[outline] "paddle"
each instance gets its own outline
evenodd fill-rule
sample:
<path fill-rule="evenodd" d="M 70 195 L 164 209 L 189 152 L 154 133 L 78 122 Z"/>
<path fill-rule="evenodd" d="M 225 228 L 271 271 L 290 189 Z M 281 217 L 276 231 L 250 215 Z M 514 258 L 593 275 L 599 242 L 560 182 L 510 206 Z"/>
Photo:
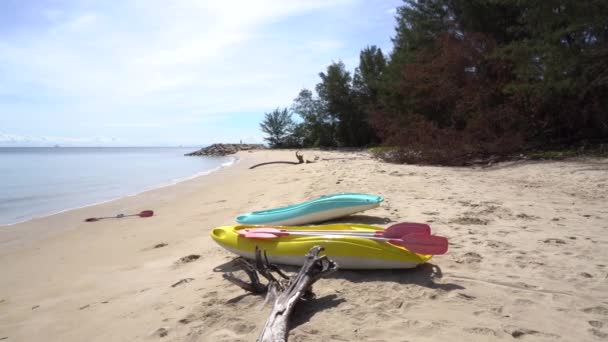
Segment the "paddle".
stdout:
<path fill-rule="evenodd" d="M 153 216 L 154 212 L 151 210 L 145 210 L 137 214 L 133 214 L 129 215 L 119 214 L 115 216 L 109 217 L 88 218 L 84 221 L 87 222 L 93 222 L 98 221 L 103 219 L 118 218 L 130 217 L 134 216 L 145 217 L 149 217 Z"/>
<path fill-rule="evenodd" d="M 372 236 L 388 238 L 399 238 L 407 234 L 418 234 L 431 235 L 431 230 L 429 225 L 420 223 L 413 223 L 406 222 L 400 223 L 388 227 L 384 230 L 306 230 L 305 233 L 313 233 L 358 236 Z M 295 230 L 283 229 L 281 228 L 282 231 L 289 232 L 302 232 L 302 230 Z M 249 231 L 251 229 L 241 229 L 239 235 Z M 260 228 L 254 228 L 259 232 Z M 280 229 L 278 228 L 270 228 L 273 229 Z"/>
<path fill-rule="evenodd" d="M 373 240 L 386 242 L 403 247 L 414 253 L 434 255 L 445 254 L 448 248 L 448 242 L 446 238 L 438 236 L 418 233 L 412 233 L 396 238 L 387 238 L 372 236 L 352 236 Z M 309 233 L 304 231 L 294 232 L 289 232 L 284 230 L 273 228 L 253 228 L 246 231 L 238 230 L 238 234 L 246 238 L 259 239 L 275 239 L 284 236 L 326 236 L 343 237 L 348 235 L 332 234 Z"/>

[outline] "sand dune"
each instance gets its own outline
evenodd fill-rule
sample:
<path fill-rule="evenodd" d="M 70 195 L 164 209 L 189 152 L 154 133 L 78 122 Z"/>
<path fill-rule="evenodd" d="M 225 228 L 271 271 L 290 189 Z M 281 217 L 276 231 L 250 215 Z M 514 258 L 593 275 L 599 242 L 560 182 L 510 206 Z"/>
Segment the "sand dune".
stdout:
<path fill-rule="evenodd" d="M 429 167 L 380 163 L 365 152 L 336 152 L 304 151 L 305 158 L 319 157 L 318 163 L 301 165 L 270 165 L 251 170 L 246 168 L 256 163 L 273 160 L 294 160 L 293 151 L 240 152 L 240 163 L 213 174 L 101 205 L 76 210 L 0 229 L 0 341 L 122 341 L 145 340 L 172 341 L 254 341 L 271 308 L 262 306 L 263 298 L 247 294 L 222 279 L 222 272 L 233 270 L 232 255 L 214 244 L 208 235 L 213 226 L 232 224 L 239 213 L 289 204 L 334 192 L 368 192 L 387 198 L 379 208 L 338 221 L 387 225 L 402 221 L 429 222 L 436 233 L 450 238 L 450 252 L 416 269 L 397 271 L 340 271 L 315 283 L 316 298 L 298 309 L 292 323 L 290 341 L 495 341 L 519 339 L 527 341 L 600 341 L 608 338 L 608 160 L 595 159 L 564 162 L 507 163 L 486 169 Z M 84 223 L 83 218 L 144 210 L 153 209 L 157 214 L 151 218 L 133 218 Z"/>

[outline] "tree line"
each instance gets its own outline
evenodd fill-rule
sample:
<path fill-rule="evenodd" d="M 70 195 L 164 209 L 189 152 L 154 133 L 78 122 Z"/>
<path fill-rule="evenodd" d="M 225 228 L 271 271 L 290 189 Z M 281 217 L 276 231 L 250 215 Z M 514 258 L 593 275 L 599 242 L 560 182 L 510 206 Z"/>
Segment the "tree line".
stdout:
<path fill-rule="evenodd" d="M 608 1 L 602 0 L 417 0 L 407 0 L 397 9 L 392 51 L 386 55 L 377 46 L 369 46 L 360 51 L 359 66 L 351 74 L 342 62 L 331 63 L 319 76 L 320 80 L 313 91 L 302 89 L 290 108 L 279 108 L 265 115 L 261 127 L 271 147 L 359 147 L 377 145 L 390 146 L 392 159 L 401 162 L 456 164 L 481 156 L 514 154 L 531 149 L 542 149 L 605 142 L 608 138 Z M 294 113 L 301 119 L 296 123 L 293 118 Z"/>

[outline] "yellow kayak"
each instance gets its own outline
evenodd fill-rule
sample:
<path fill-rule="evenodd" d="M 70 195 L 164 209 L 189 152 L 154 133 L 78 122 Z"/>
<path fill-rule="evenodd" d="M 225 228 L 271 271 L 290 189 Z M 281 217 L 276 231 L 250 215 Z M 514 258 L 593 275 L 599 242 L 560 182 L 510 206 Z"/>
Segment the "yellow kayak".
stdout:
<path fill-rule="evenodd" d="M 243 225 L 236 226 L 221 226 L 212 230 L 211 237 L 221 246 L 227 250 L 241 256 L 251 259 L 255 258 L 255 250 L 256 246 L 267 253 L 270 262 L 274 263 L 299 266 L 303 264 L 306 253 L 314 246 L 319 245 L 325 248 L 324 254 L 331 258 L 343 269 L 393 269 L 412 268 L 429 260 L 433 256 L 413 253 L 405 248 L 384 241 L 374 240 L 359 236 L 347 236 L 326 234 L 312 236 L 292 235 L 273 238 L 248 238 L 238 234 L 239 230 L 257 228 L 261 226 Z M 286 229 L 306 234 L 321 230 L 329 230 L 347 233 L 383 230 L 381 227 L 359 224 L 331 224 L 318 226 L 305 226 L 273 227 L 280 229 Z"/>

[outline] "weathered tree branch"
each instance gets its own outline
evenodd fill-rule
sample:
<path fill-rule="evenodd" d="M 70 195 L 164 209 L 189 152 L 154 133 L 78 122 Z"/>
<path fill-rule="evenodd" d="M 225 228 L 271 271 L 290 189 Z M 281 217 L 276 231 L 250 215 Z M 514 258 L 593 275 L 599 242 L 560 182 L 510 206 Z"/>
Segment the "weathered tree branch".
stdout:
<path fill-rule="evenodd" d="M 231 273 L 224 275 L 225 279 L 250 292 L 257 293 L 262 293 L 266 292 L 267 296 L 265 302 L 274 301 L 273 309 L 258 339 L 262 342 L 279 342 L 286 341 L 288 333 L 288 323 L 289 317 L 295 306 L 300 299 L 314 297 L 311 288 L 313 284 L 324 275 L 337 271 L 338 265 L 324 256 L 319 256 L 319 252 L 323 251 L 323 247 L 314 246 L 305 257 L 306 259 L 298 274 L 291 278 L 280 271 L 278 267 L 269 263 L 266 253 L 262 253 L 256 246 L 256 253 L 255 264 L 241 258 L 237 259 L 239 264 L 248 275 L 250 283 L 238 279 Z M 257 272 L 269 281 L 267 285 L 261 284 Z M 277 280 L 271 272 L 277 273 L 282 279 Z"/>
<path fill-rule="evenodd" d="M 272 164 L 283 164 L 298 165 L 304 163 L 314 163 L 314 161 L 306 160 L 305 162 L 303 155 L 298 152 L 297 150 L 295 154 L 298 161 L 298 162 L 283 161 L 279 161 L 267 162 L 254 165 L 249 168 L 249 169 L 253 169 L 258 167 L 260 166 Z"/>
<path fill-rule="evenodd" d="M 259 294 L 267 292 L 268 288 L 268 285 L 265 285 L 260 282 L 255 267 L 243 258 L 237 258 L 236 261 L 243 270 L 248 276 L 250 280 L 250 284 L 234 276 L 233 272 L 229 272 L 223 275 L 223 278 L 227 280 L 249 292 Z"/>
<path fill-rule="evenodd" d="M 296 277 L 292 279 L 287 287 L 276 299 L 271 313 L 258 340 L 261 342 L 273 342 L 286 341 L 288 332 L 288 320 L 290 315 L 298 301 L 305 295 L 310 295 L 310 289 L 313 283 L 325 275 L 333 272 L 337 270 L 337 264 L 330 260 L 325 256 L 319 256 L 319 252 L 323 251 L 323 247 L 319 246 L 315 246 L 310 250 L 306 256 L 306 260 Z"/>

